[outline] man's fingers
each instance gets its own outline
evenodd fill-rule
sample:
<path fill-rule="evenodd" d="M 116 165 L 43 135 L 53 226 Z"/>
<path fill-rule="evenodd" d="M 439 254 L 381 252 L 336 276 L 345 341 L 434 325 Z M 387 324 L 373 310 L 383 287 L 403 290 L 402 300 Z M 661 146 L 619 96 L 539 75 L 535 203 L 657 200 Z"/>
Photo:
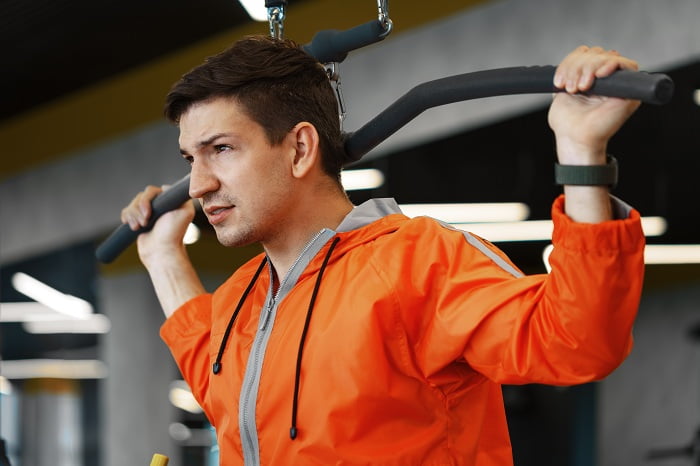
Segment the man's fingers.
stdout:
<path fill-rule="evenodd" d="M 640 68 L 636 61 L 619 56 L 612 55 L 607 58 L 607 60 L 599 65 L 595 72 L 595 77 L 604 77 L 608 76 L 619 69 L 623 69 L 636 71 Z"/>
<path fill-rule="evenodd" d="M 121 211 L 121 219 L 122 223 L 128 223 L 131 229 L 135 231 L 147 225 L 149 219 L 152 211 L 151 202 L 155 197 L 163 191 L 163 189 L 155 186 L 147 186 L 142 192 L 138 193 L 126 207 Z"/>
<path fill-rule="evenodd" d="M 594 47 L 580 46 L 564 58 L 558 67 L 554 77 L 554 85 L 559 88 L 564 89 L 569 93 L 585 92 L 593 86 L 595 79 L 608 76 L 619 69 L 638 70 L 638 65 L 636 61 L 621 56 L 616 50 L 606 50 L 600 47 Z"/>

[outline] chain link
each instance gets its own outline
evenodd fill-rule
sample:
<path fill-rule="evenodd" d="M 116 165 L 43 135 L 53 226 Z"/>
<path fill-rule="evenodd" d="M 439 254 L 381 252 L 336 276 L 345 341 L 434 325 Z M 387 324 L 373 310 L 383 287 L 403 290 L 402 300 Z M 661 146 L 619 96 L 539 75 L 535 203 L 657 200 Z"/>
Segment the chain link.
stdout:
<path fill-rule="evenodd" d="M 284 38 L 284 27 L 285 11 L 284 6 L 277 6 L 268 8 L 268 18 L 269 22 L 270 34 L 272 38 L 280 40 Z"/>

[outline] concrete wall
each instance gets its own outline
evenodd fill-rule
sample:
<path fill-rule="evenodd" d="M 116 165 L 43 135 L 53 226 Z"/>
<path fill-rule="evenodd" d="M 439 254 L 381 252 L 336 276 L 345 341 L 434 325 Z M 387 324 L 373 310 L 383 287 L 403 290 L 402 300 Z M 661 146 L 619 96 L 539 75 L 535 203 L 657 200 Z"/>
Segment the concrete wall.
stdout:
<path fill-rule="evenodd" d="M 643 298 L 639 316 L 634 328 L 635 348 L 626 362 L 600 385 L 599 398 L 599 466 L 655 464 L 666 466 L 688 466 L 693 464 L 690 459 L 682 457 L 646 463 L 645 458 L 651 450 L 688 446 L 700 425 L 700 341 L 689 338 L 689 329 L 700 324 L 700 282 L 684 286 L 646 293 Z"/>

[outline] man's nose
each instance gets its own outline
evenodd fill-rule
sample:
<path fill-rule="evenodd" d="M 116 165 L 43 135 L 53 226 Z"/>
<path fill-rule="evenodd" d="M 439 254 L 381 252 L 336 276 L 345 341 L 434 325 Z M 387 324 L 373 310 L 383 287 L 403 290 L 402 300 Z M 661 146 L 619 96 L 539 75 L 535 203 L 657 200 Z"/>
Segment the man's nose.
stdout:
<path fill-rule="evenodd" d="M 191 166 L 189 193 L 191 198 L 201 198 L 208 193 L 218 190 L 219 186 L 219 182 L 217 177 L 210 169 L 204 161 L 196 161 Z"/>

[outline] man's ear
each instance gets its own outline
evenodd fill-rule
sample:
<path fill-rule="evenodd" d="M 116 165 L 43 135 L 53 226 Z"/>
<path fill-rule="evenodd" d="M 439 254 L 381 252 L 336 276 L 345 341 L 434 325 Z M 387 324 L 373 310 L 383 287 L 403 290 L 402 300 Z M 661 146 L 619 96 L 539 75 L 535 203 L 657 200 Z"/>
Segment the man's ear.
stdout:
<path fill-rule="evenodd" d="M 294 177 L 301 178 L 307 175 L 311 169 L 320 163 L 320 157 L 319 136 L 315 127 L 310 122 L 300 122 L 291 130 L 289 135 L 294 151 L 292 163 L 292 173 Z"/>

